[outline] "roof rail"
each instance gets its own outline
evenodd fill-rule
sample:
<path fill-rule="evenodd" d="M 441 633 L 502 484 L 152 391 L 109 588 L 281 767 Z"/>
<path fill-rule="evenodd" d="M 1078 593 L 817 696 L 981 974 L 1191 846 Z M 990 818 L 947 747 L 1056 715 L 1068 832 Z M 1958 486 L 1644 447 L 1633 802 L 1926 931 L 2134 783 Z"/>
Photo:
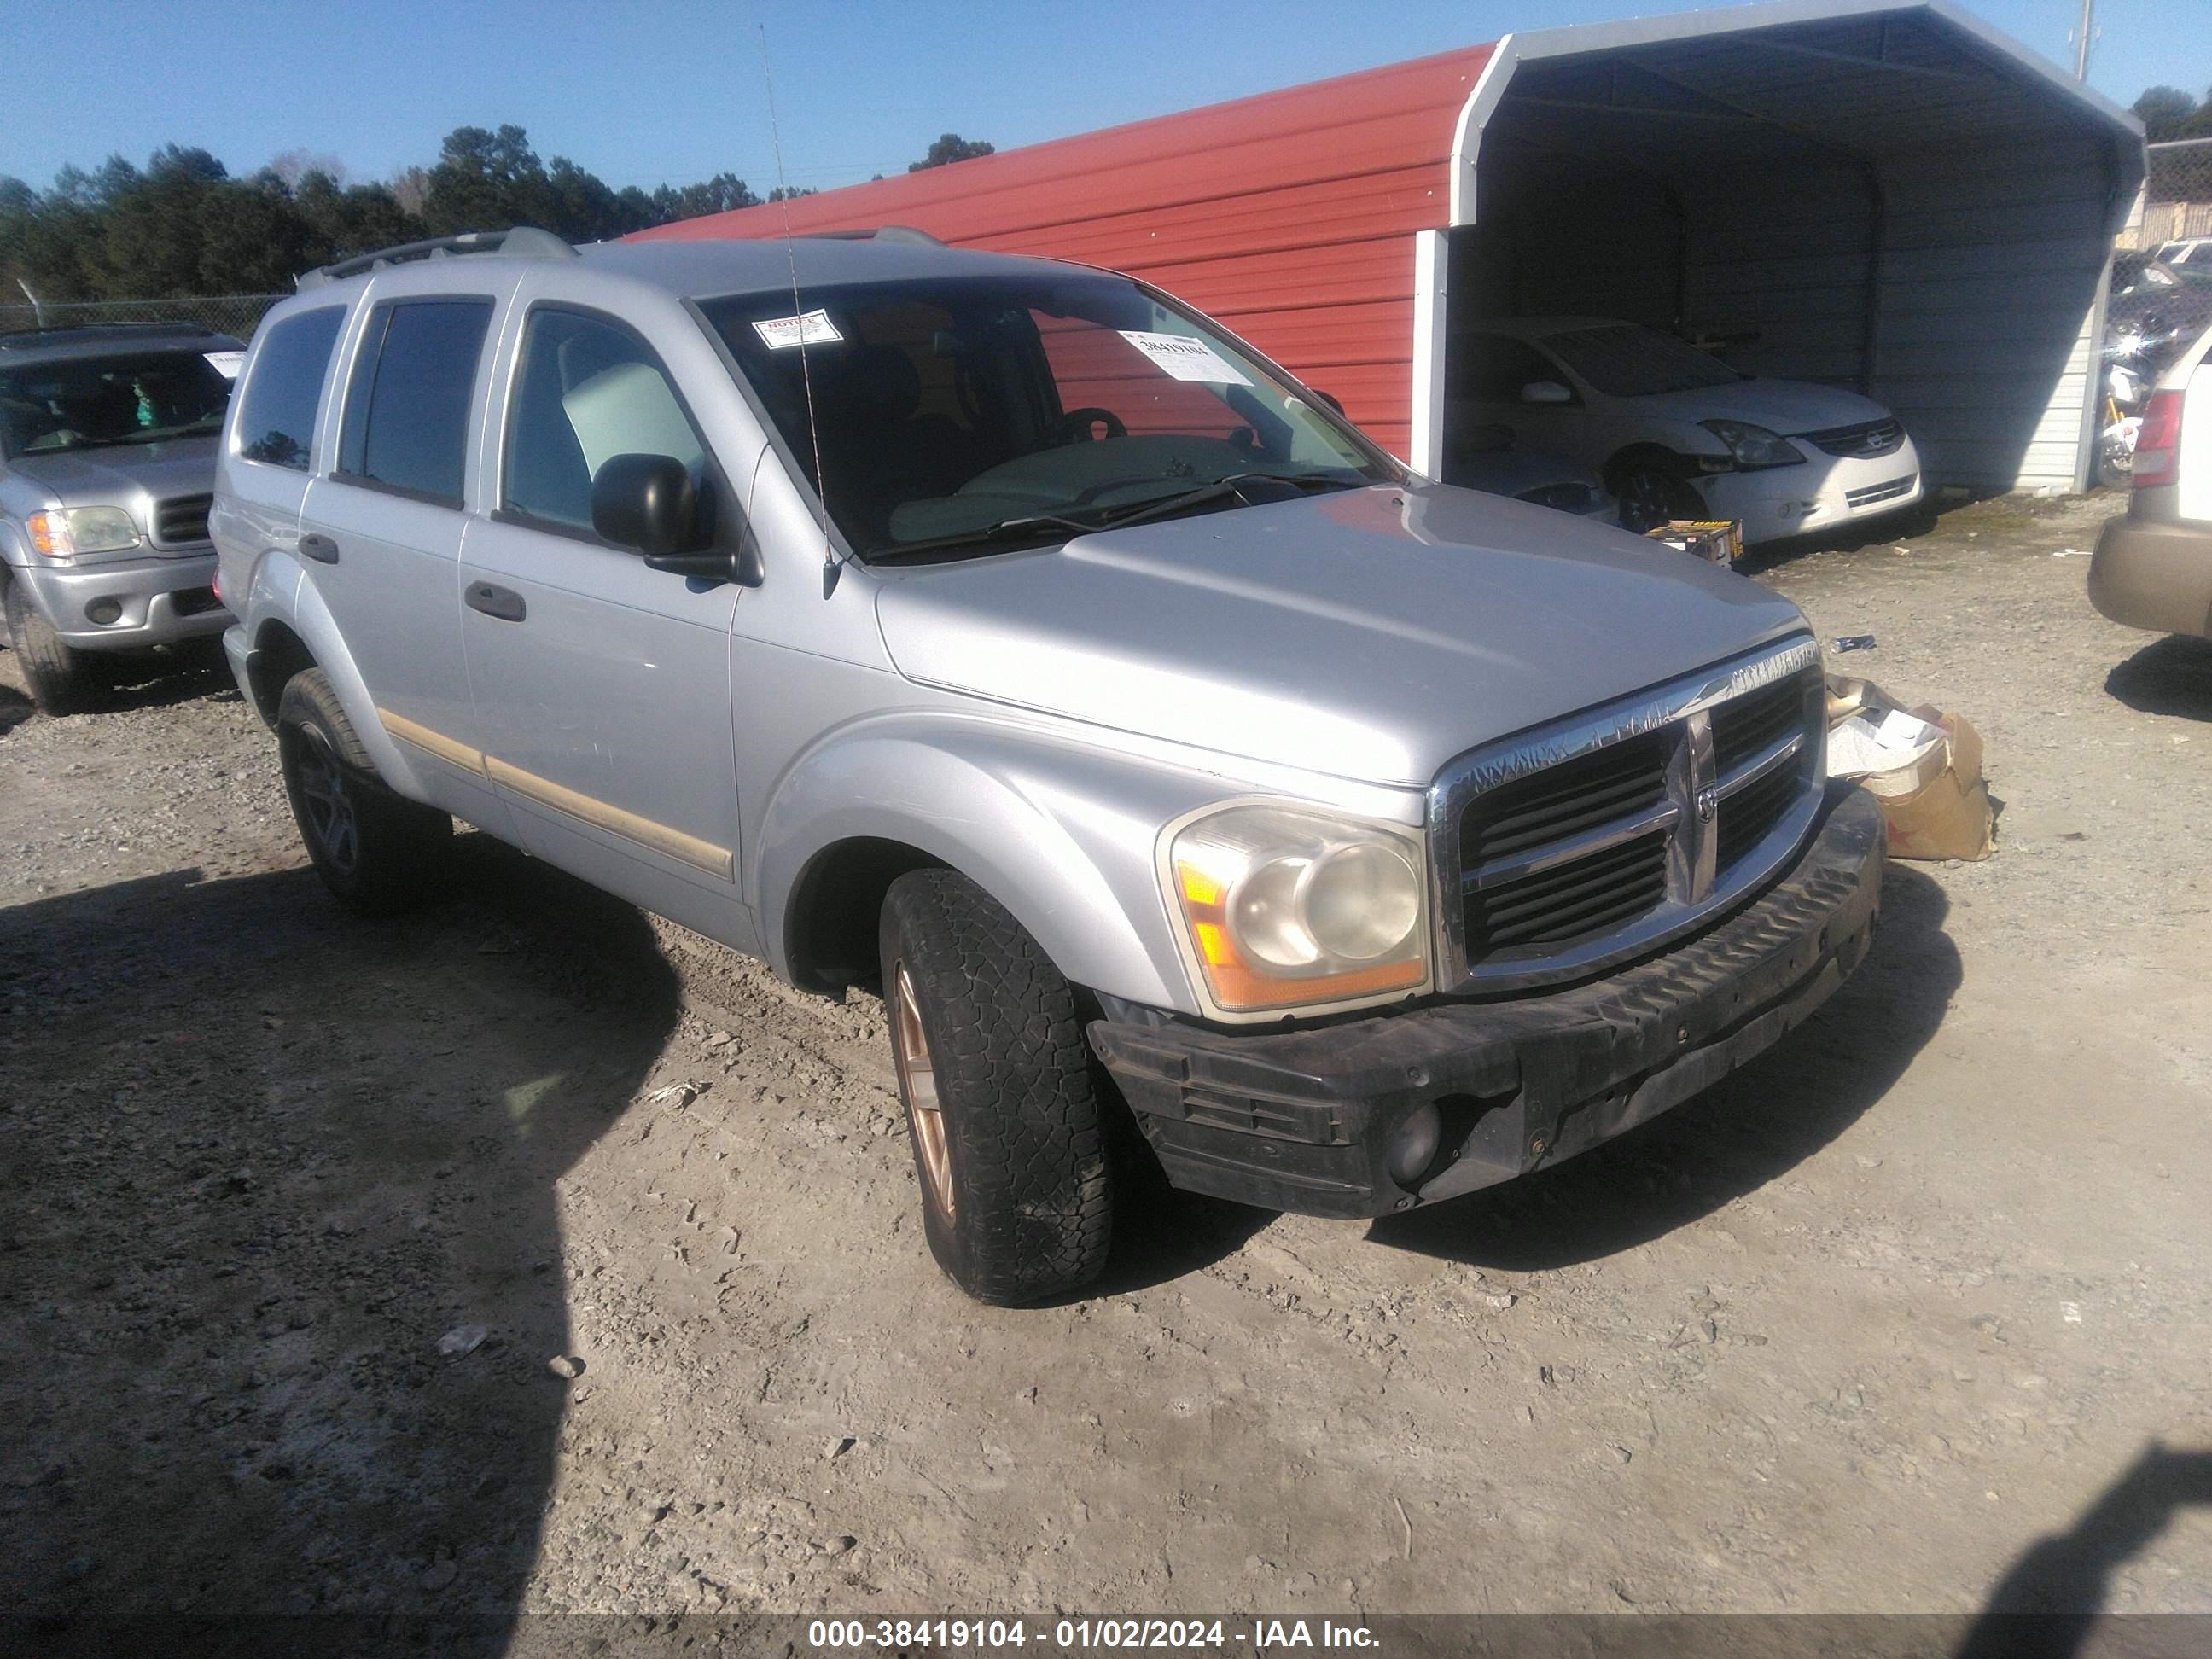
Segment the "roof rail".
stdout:
<path fill-rule="evenodd" d="M 312 270 L 295 277 L 295 289 L 301 292 L 404 261 L 447 258 L 465 254 L 501 254 L 511 257 L 571 258 L 578 257 L 574 246 L 550 232 L 532 226 L 519 226 L 505 232 L 471 232 L 403 244 Z"/>
<path fill-rule="evenodd" d="M 914 227 L 895 224 L 869 228 L 811 232 L 799 234 L 830 240 L 870 240 L 930 246 L 945 246 L 941 240 L 927 232 Z"/>

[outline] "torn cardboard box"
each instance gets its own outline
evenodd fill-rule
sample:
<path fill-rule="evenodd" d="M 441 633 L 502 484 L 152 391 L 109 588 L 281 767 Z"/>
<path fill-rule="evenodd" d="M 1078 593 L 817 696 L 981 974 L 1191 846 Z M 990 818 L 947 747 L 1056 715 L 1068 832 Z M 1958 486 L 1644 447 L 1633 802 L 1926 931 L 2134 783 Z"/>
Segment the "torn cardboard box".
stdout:
<path fill-rule="evenodd" d="M 1831 675 L 1828 683 L 1830 776 L 1857 780 L 1877 798 L 1887 822 L 1890 854 L 1902 859 L 1980 860 L 1994 853 L 1995 816 L 1982 775 L 1982 745 L 1978 735 L 1965 719 L 1925 706 L 1903 710 L 1869 682 Z"/>

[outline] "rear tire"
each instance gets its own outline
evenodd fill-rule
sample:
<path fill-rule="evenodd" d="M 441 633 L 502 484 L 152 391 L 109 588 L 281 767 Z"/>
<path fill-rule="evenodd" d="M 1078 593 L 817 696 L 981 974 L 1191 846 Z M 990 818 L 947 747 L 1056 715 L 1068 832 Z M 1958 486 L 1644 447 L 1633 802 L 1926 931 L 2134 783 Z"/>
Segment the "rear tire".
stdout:
<path fill-rule="evenodd" d="M 276 724 L 282 769 L 288 796 L 311 861 L 325 885 L 340 902 L 362 914 L 387 915 L 414 907 L 432 896 L 440 864 L 453 836 L 452 818 L 441 810 L 400 797 L 382 782 L 323 671 L 311 668 L 292 677 L 281 695 Z"/>
<path fill-rule="evenodd" d="M 32 702 L 40 712 L 52 717 L 78 712 L 84 707 L 94 684 L 88 654 L 70 648 L 33 604 L 19 581 L 10 580 L 6 584 L 5 611 L 10 639 L 20 661 Z"/>
<path fill-rule="evenodd" d="M 950 870 L 924 869 L 901 876 L 888 890 L 878 936 L 887 1018 L 921 1194 L 926 1238 L 939 1266 L 968 1295 L 985 1303 L 1014 1306 L 1074 1289 L 1097 1278 L 1108 1259 L 1114 1194 L 1096 1065 L 1090 1053 L 1072 987 L 1012 915 L 974 883 Z"/>

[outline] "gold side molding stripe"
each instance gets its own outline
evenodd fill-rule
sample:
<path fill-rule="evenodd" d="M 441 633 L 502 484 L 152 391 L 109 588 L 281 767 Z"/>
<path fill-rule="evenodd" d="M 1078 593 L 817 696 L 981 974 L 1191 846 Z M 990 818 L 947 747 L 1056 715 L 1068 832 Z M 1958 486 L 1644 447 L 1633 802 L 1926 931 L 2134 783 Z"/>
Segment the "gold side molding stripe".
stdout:
<path fill-rule="evenodd" d="M 726 880 L 733 878 L 734 856 L 732 851 L 528 772 L 380 708 L 377 713 L 389 732 L 429 754 L 479 775 L 543 805 Z"/>
<path fill-rule="evenodd" d="M 480 775 L 485 775 L 486 758 L 483 752 L 457 742 L 439 732 L 380 708 L 376 711 L 381 723 L 392 736 L 404 741 L 443 761 Z"/>

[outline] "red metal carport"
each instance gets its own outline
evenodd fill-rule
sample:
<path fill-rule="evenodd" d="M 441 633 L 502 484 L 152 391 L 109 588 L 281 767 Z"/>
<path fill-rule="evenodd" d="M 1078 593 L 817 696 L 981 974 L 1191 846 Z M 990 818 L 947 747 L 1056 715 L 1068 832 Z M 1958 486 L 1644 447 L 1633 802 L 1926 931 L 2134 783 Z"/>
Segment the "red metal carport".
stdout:
<path fill-rule="evenodd" d="M 2086 477 L 2094 434 L 2094 362 L 2112 240 L 2142 176 L 2141 130 L 2132 118 L 1945 0 L 1777 0 L 1777 3 L 1510 35 L 1493 43 L 798 199 L 666 226 L 645 236 L 762 238 L 904 223 L 957 245 L 1070 259 L 1129 271 L 1207 312 L 1343 405 L 1377 440 L 1431 475 L 1443 470 L 1445 363 L 1453 328 L 1480 316 L 1578 311 L 1751 338 L 1741 368 L 1857 387 L 1894 407 L 1915 433 L 1930 481 L 1989 489 L 2075 487 Z"/>

